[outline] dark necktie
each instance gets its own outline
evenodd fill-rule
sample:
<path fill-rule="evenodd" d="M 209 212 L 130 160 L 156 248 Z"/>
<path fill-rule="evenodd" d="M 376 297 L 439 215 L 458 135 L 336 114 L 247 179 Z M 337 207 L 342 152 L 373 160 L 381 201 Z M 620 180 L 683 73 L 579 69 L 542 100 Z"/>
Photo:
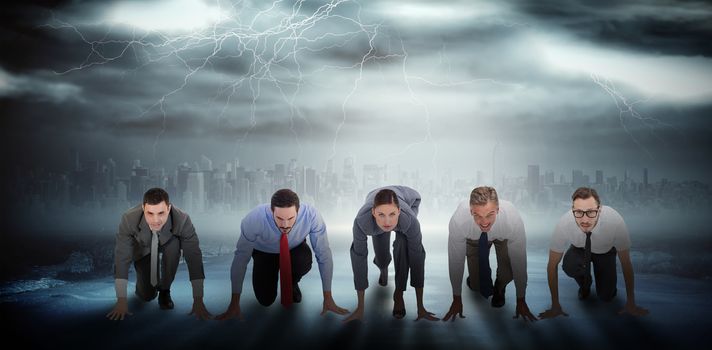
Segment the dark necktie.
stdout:
<path fill-rule="evenodd" d="M 158 251 L 159 239 L 157 231 L 152 231 L 151 247 L 150 256 L 151 254 L 150 262 L 151 266 L 150 271 L 150 282 L 152 286 L 156 287 L 158 283 Z"/>
<path fill-rule="evenodd" d="M 583 263 L 585 271 L 584 277 L 587 284 L 588 283 L 589 283 L 591 279 L 590 269 L 591 255 L 591 232 L 585 232 L 586 236 L 586 238 L 584 250 L 584 258 Z"/>
<path fill-rule="evenodd" d="M 280 270 L 281 303 L 286 308 L 290 307 L 293 301 L 292 288 L 292 277 L 291 260 L 287 234 L 282 234 L 280 242 L 280 255 L 279 253 Z"/>
<path fill-rule="evenodd" d="M 482 232 L 482 233 L 479 239 L 478 247 L 479 275 L 480 292 L 486 299 L 493 294 L 493 283 L 491 277 L 491 270 L 489 262 L 489 257 L 490 247 L 488 243 L 487 232 Z"/>

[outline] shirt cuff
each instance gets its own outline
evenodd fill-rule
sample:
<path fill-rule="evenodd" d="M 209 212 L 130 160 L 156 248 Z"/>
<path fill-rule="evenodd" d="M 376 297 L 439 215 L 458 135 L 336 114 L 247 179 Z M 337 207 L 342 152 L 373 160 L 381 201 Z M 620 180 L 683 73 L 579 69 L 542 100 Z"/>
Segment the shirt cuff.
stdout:
<path fill-rule="evenodd" d="M 191 280 L 193 295 L 194 298 L 203 298 L 204 292 L 204 279 L 194 279 L 196 280 Z"/>
<path fill-rule="evenodd" d="M 127 298 L 127 293 L 128 279 L 115 279 L 115 289 L 116 297 L 119 298 Z"/>

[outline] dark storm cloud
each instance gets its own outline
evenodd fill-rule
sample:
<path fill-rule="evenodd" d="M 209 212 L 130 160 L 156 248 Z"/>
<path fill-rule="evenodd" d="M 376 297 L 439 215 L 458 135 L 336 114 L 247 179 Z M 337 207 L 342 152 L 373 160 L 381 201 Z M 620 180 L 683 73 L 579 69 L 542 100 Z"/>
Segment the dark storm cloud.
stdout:
<path fill-rule="evenodd" d="M 653 80 L 670 67 L 691 67 L 685 75 L 705 77 L 704 60 L 692 62 L 680 56 L 661 63 L 654 60 L 663 55 L 708 55 L 709 49 L 698 46 L 711 33 L 704 22 L 707 6 L 694 3 L 599 3 L 550 1 L 537 5 L 521 2 L 512 3 L 411 1 L 371 1 L 339 4 L 334 13 L 354 19 L 359 10 L 364 27 L 335 16 L 297 33 L 304 36 L 296 40 L 292 31 L 245 37 L 234 21 L 221 23 L 217 30 L 230 34 L 217 52 L 215 38 L 192 36 L 212 33 L 212 29 L 189 31 L 172 28 L 154 34 L 103 21 L 116 1 L 40 3 L 12 7 L 0 31 L 4 54 L 0 58 L 0 111 L 17 117 L 3 120 L 4 130 L 21 130 L 7 140 L 8 144 L 32 140 L 53 131 L 52 145 L 65 149 L 69 145 L 95 150 L 92 142 L 101 142 L 104 154 L 119 158 L 170 157 L 173 149 L 183 153 L 170 161 L 186 161 L 187 155 L 222 154 L 253 146 L 246 161 L 309 154 L 309 160 L 324 161 L 334 147 L 337 157 L 347 154 L 368 158 L 377 153 L 403 154 L 402 160 L 414 159 L 416 165 L 424 162 L 437 142 L 440 152 L 437 162 L 443 167 L 457 163 L 464 147 L 478 147 L 477 158 L 499 141 L 503 149 L 516 150 L 517 162 L 545 158 L 562 163 L 579 161 L 590 149 L 597 149 L 602 160 L 615 156 L 623 163 L 648 157 L 646 150 L 662 161 L 685 158 L 691 163 L 702 164 L 700 150 L 709 148 L 708 102 L 687 100 L 698 86 L 663 79 Z M 643 123 L 626 116 L 622 125 L 616 101 L 592 80 L 591 72 L 612 80 L 629 102 L 650 97 L 634 107 L 641 115 L 671 123 L 674 128 L 655 126 L 652 134 Z M 291 10 L 293 2 L 279 2 L 280 10 L 263 17 L 255 28 L 275 28 Z M 37 25 L 62 23 L 75 24 L 87 40 L 113 41 L 93 46 L 100 56 L 71 29 Z M 571 68 L 565 64 L 584 56 L 606 59 L 602 64 Z M 325 2 L 309 1 L 301 4 L 300 15 L 309 16 Z M 629 65 L 648 65 L 649 70 L 626 76 Z M 238 8 L 245 25 L 251 12 Z M 104 63 L 76 70 L 84 62 Z M 251 4 L 265 10 L 272 2 Z M 403 150 L 415 143 L 421 144 L 408 153 Z M 277 43 L 287 43 L 281 50 L 273 51 Z M 133 38 L 141 39 L 144 43 L 127 44 Z M 359 64 L 365 55 L 367 60 L 361 71 Z"/>
<path fill-rule="evenodd" d="M 294 117 L 292 121 L 292 126 L 285 127 L 284 119 L 290 119 L 282 117 L 275 119 L 258 119 L 253 127 L 246 115 L 241 118 L 225 118 L 204 120 L 188 114 L 175 114 L 165 115 L 154 114 L 144 117 L 127 116 L 117 120 L 105 122 L 105 127 L 113 136 L 130 137 L 157 137 L 157 131 L 161 131 L 161 137 L 170 139 L 201 138 L 220 139 L 224 141 L 231 141 L 245 137 L 266 141 L 274 138 L 291 137 L 293 131 L 298 135 L 303 135 L 313 140 L 333 132 L 336 126 L 325 123 L 310 123 L 302 118 Z"/>
<path fill-rule="evenodd" d="M 71 63 L 81 62 L 85 53 L 73 50 L 73 47 L 57 37 L 56 33 L 46 28 L 40 28 L 36 23 L 15 23 L 16 20 L 11 21 L 3 20 L 6 24 L 0 27 L 0 38 L 3 49 L 3 54 L 0 58 L 0 63 L 7 70 L 14 72 L 22 72 L 34 69 L 45 69 L 57 62 L 57 67 L 62 66 L 61 62 Z M 13 16 L 13 11 L 9 10 L 4 16 Z M 48 52 L 53 52 L 49 56 Z"/>
<path fill-rule="evenodd" d="M 84 91 L 86 99 L 92 103 L 104 105 L 104 109 L 131 109 L 140 113 L 153 106 L 165 95 L 170 95 L 165 102 L 169 109 L 179 100 L 183 103 L 204 104 L 211 100 L 216 106 L 229 100 L 231 105 L 249 105 L 258 96 L 255 90 L 260 89 L 259 98 L 260 108 L 287 103 L 269 79 L 275 78 L 288 95 L 294 87 L 288 85 L 299 83 L 295 63 L 289 59 L 289 52 L 279 52 L 280 57 L 268 53 L 257 57 L 244 48 L 265 50 L 273 45 L 279 37 L 263 37 L 258 47 L 248 47 L 253 43 L 239 41 L 232 37 L 221 43 L 222 48 L 212 56 L 216 41 L 192 42 L 189 36 L 167 47 L 155 48 L 137 43 L 127 44 L 137 36 L 120 28 L 80 24 L 89 22 L 100 13 L 98 4 L 88 4 L 85 9 L 87 19 L 82 19 L 82 7 L 75 3 L 60 3 L 50 7 L 57 20 L 47 15 L 3 29 L 13 39 L 9 48 L 13 54 L 5 56 L 0 64 L 18 79 L 25 79 L 22 75 L 34 74 L 33 70 L 51 70 L 64 73 L 55 77 L 57 83 L 74 84 Z M 358 63 L 369 49 L 367 35 L 357 33 L 351 35 L 350 46 L 339 42 L 343 37 L 325 37 L 312 44 L 299 40 L 298 60 L 307 75 L 326 60 L 344 67 Z M 71 28 L 58 28 L 39 24 L 61 25 L 65 22 L 74 25 L 69 19 L 74 19 L 83 38 Z M 336 34 L 359 29 L 352 23 L 349 28 L 338 28 L 338 23 L 331 23 Z M 379 49 L 384 46 L 376 41 L 373 56 L 384 56 L 392 52 Z M 153 35 L 140 38 L 147 43 L 161 44 L 162 38 Z M 195 118 L 214 117 L 218 112 L 195 113 Z M 323 34 L 323 29 L 310 34 L 312 38 Z M 84 41 L 103 40 L 91 46 Z M 13 12 L 26 13 L 29 9 L 19 8 Z M 190 70 L 206 65 L 192 75 Z M 96 113 L 95 116 L 100 118 L 107 113 Z M 187 86 L 181 87 L 187 78 Z M 30 33 L 23 36 L 17 33 Z M 319 23 L 318 28 L 326 26 Z"/>
<path fill-rule="evenodd" d="M 81 93 L 83 89 L 79 86 L 69 82 L 57 81 L 54 80 L 51 72 L 35 72 L 31 75 L 15 76 L 5 71 L 0 66 L 0 80 L 3 84 L 0 84 L 0 98 L 16 98 L 25 99 L 32 102 L 43 102 L 47 101 L 57 103 L 62 103 L 68 100 L 82 100 Z"/>
<path fill-rule="evenodd" d="M 4 51 L 0 58 L 0 65 L 10 72 L 25 72 L 29 70 L 38 69 L 61 71 L 74 66 L 83 61 L 87 56 L 90 46 L 80 41 L 71 28 L 55 28 L 64 24 L 76 23 L 82 19 L 96 15 L 104 1 L 50 1 L 34 0 L 3 4 L 3 10 L 0 14 L 0 42 Z M 82 31 L 87 34 L 87 38 L 99 38 L 107 32 L 107 28 L 95 25 L 82 27 Z"/>
<path fill-rule="evenodd" d="M 603 45 L 613 45 L 622 49 L 632 49 L 654 53 L 693 56 L 697 55 L 712 56 L 712 48 L 709 44 L 709 40 L 712 35 L 712 5 L 705 2 L 693 1 L 565 1 L 553 0 L 555 1 L 521 1 L 517 2 L 523 12 L 539 20 L 542 25 L 556 25 L 576 34 L 584 39 L 591 40 Z"/>

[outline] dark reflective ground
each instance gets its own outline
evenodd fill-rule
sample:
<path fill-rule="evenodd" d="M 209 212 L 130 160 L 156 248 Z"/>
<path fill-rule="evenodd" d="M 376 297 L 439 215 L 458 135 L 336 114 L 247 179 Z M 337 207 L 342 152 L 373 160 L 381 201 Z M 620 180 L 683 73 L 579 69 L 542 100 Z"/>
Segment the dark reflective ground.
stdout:
<path fill-rule="evenodd" d="M 122 322 L 108 321 L 104 316 L 114 304 L 113 281 L 110 276 L 64 282 L 55 286 L 22 293 L 3 293 L 0 304 L 5 339 L 10 336 L 31 348 L 215 348 L 253 348 L 268 349 L 291 348 L 327 349 L 495 348 L 508 349 L 544 348 L 580 349 L 637 348 L 644 346 L 659 348 L 698 348 L 712 341 L 709 313 L 712 309 L 712 281 L 638 272 L 636 279 L 638 304 L 651 310 L 651 314 L 641 318 L 616 315 L 624 302 L 625 291 L 622 275 L 618 275 L 619 294 L 613 303 L 604 303 L 597 300 L 594 291 L 591 299 L 581 302 L 576 299 L 577 285 L 560 273 L 561 303 L 570 316 L 528 324 L 513 319 L 515 290 L 512 283 L 507 287 L 507 304 L 501 309 L 490 308 L 489 302 L 466 289 L 463 296 L 466 318 L 450 322 L 412 321 L 416 318 L 415 297 L 412 287 L 406 293 L 407 317 L 401 321 L 391 317 L 393 284 L 393 272 L 387 287 L 378 287 L 375 268 L 370 271 L 371 286 L 366 292 L 366 322 L 342 324 L 343 317 L 332 314 L 320 316 L 322 298 L 319 277 L 316 267 L 302 280 L 303 302 L 290 310 L 283 310 L 278 303 L 266 309 L 255 302 L 248 271 L 242 305 L 245 321 L 197 321 L 187 315 L 192 301 L 186 270 L 182 264 L 172 291 L 176 309 L 171 311 L 158 310 L 157 302 L 143 303 L 130 296 L 132 316 Z M 425 307 L 440 317 L 448 310 L 452 297 L 447 271 L 447 254 L 444 243 L 432 237 L 425 241 L 428 251 L 426 271 Z M 213 314 L 224 312 L 230 297 L 229 269 L 232 257 L 230 253 L 206 258 L 206 305 Z M 529 257 L 529 281 L 527 300 L 530 308 L 535 315 L 549 307 L 550 299 L 544 271 L 547 250 L 536 247 L 545 245 L 531 242 Z M 334 298 L 340 306 L 353 309 L 356 301 L 348 254 L 334 254 L 335 264 L 333 287 Z M 331 239 L 334 252 L 348 251 L 348 239 Z"/>

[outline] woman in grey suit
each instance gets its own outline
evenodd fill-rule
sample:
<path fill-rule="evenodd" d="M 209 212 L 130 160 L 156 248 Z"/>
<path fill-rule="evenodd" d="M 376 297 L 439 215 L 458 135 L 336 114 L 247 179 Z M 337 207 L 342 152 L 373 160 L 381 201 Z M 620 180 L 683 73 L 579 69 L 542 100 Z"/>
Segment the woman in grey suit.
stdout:
<path fill-rule="evenodd" d="M 395 283 L 393 316 L 401 320 L 406 314 L 403 294 L 405 290 L 409 271 L 411 275 L 411 285 L 416 291 L 418 314 L 417 319 L 439 320 L 423 307 L 423 294 L 425 251 L 423 246 L 420 225 L 417 218 L 418 208 L 421 200 L 420 195 L 416 190 L 405 186 L 388 186 L 371 191 L 367 196 L 365 203 L 359 211 L 353 223 L 353 241 L 350 251 L 355 287 L 358 299 L 357 309 L 344 321 L 349 321 L 363 318 L 364 302 L 364 291 L 368 286 L 367 237 L 372 236 L 375 257 L 373 262 L 380 270 L 379 284 L 386 287 L 388 279 L 388 267 L 392 259 L 389 247 L 391 232 L 395 232 L 396 236 L 393 245 L 393 256 L 395 272 Z"/>

